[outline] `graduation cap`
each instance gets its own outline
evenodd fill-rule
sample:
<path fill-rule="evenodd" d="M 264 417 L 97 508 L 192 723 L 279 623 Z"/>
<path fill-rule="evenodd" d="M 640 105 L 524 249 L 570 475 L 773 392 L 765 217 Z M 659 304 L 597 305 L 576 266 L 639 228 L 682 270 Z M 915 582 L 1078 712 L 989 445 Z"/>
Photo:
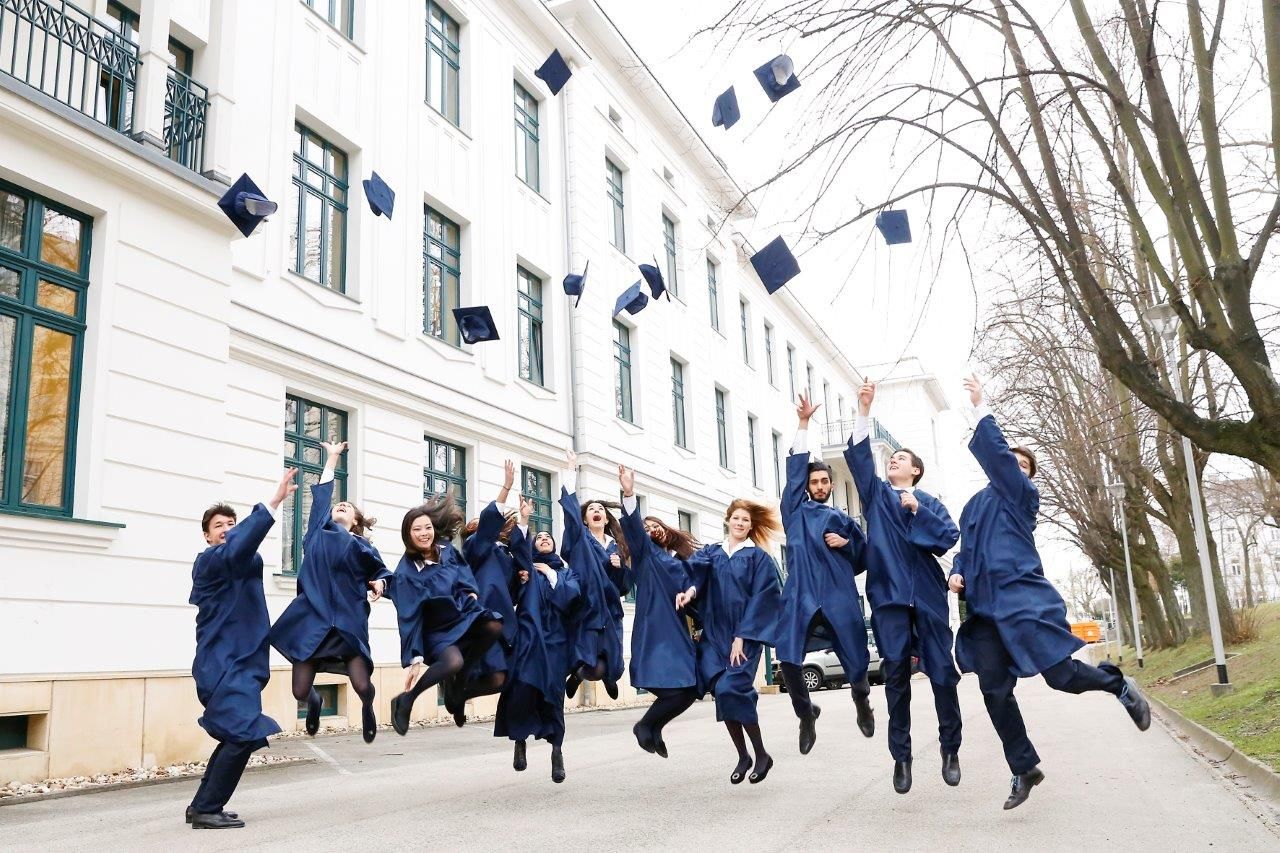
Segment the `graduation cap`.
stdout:
<path fill-rule="evenodd" d="M 633 315 L 639 313 L 648 304 L 649 298 L 641 289 L 641 282 L 637 281 L 618 297 L 612 316 L 616 316 L 624 310 Z"/>
<path fill-rule="evenodd" d="M 667 290 L 664 280 L 660 271 L 656 264 L 656 257 L 654 264 L 639 264 L 638 266 L 644 280 L 650 288 L 653 299 L 658 300 Z M 668 301 L 671 297 L 668 293 Z"/>
<path fill-rule="evenodd" d="M 712 125 L 728 130 L 739 121 L 741 115 L 734 87 L 730 87 L 715 99 L 712 116 Z"/>
<path fill-rule="evenodd" d="M 476 306 L 474 307 L 461 307 L 451 309 L 463 340 L 466 344 L 473 344 L 500 339 L 490 309 L 486 306 Z"/>
<path fill-rule="evenodd" d="M 250 237 L 259 223 L 277 211 L 278 205 L 268 199 L 246 173 L 235 182 L 219 200 L 217 204 L 245 237 Z"/>
<path fill-rule="evenodd" d="M 585 290 L 587 275 L 589 267 L 589 259 L 581 275 L 573 273 L 566 276 L 563 281 L 563 288 L 566 295 L 572 296 L 576 296 L 575 307 L 579 304 Z"/>
<path fill-rule="evenodd" d="M 775 103 L 779 100 L 799 87 L 800 83 L 794 72 L 794 63 L 787 55 L 783 54 L 776 57 L 772 60 L 754 71 L 755 76 L 771 101 Z"/>
<path fill-rule="evenodd" d="M 782 237 L 779 236 L 753 255 L 750 260 L 753 267 L 769 293 L 773 294 L 799 273 L 800 268 L 797 260 Z"/>
<path fill-rule="evenodd" d="M 378 174 L 374 171 L 369 179 L 363 181 L 363 187 L 372 212 L 376 215 L 385 215 L 388 219 L 392 218 L 395 197 L 395 193 Z"/>
<path fill-rule="evenodd" d="M 555 49 L 542 65 L 534 72 L 536 77 L 544 81 L 550 90 L 553 96 L 558 94 L 573 74 L 557 48 Z"/>
<path fill-rule="evenodd" d="M 882 234 L 887 244 L 891 245 L 912 242 L 908 217 L 906 210 L 895 210 L 891 209 L 879 212 L 876 217 L 875 224 Z"/>

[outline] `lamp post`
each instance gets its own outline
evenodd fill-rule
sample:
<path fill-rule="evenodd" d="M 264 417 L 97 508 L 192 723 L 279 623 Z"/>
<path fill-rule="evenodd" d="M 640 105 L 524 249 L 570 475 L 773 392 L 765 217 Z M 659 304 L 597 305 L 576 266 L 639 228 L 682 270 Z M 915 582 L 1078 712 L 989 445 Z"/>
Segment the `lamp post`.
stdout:
<path fill-rule="evenodd" d="M 1140 614 L 1133 577 L 1127 532 L 1127 519 L 1125 515 L 1123 501 L 1125 494 L 1125 485 L 1121 482 L 1116 482 L 1108 485 L 1107 490 L 1116 500 L 1120 515 L 1120 519 L 1125 562 L 1131 606 L 1131 621 L 1134 634 L 1135 647 L 1139 668 L 1144 668 L 1144 661 L 1140 623 Z"/>
<path fill-rule="evenodd" d="M 1113 629 L 1109 634 L 1110 644 L 1116 651 L 1118 663 L 1123 663 L 1123 654 L 1115 636 L 1119 634 L 1118 612 L 1116 605 L 1116 587 L 1114 573 L 1114 566 L 1108 566 L 1111 580 L 1109 595 L 1111 615 L 1111 622 Z"/>
<path fill-rule="evenodd" d="M 1204 517 L 1191 442 L 1184 434 L 1181 439 L 1191 501 L 1195 536 L 1206 600 L 1211 637 L 1219 682 L 1212 688 L 1215 696 L 1232 690 L 1228 676 L 1220 622 L 1208 548 Z M 1176 355 L 1173 348 L 1177 341 L 1181 321 L 1172 305 L 1162 302 L 1143 311 L 1143 318 L 1154 333 L 1166 347 L 1166 355 L 1170 370 L 1170 382 L 1176 401 L 1184 403 L 1181 385 L 1175 373 Z"/>

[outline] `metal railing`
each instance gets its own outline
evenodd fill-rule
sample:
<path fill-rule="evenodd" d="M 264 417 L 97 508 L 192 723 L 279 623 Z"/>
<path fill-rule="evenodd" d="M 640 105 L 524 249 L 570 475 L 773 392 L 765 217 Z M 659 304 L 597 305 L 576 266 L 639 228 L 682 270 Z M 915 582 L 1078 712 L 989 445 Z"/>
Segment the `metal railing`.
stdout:
<path fill-rule="evenodd" d="M 846 443 L 853 430 L 855 422 L 852 418 L 828 423 L 823 427 L 823 446 L 842 445 Z M 883 427 L 879 420 L 871 418 L 871 437 L 873 441 L 879 441 L 885 443 L 895 451 L 899 450 L 902 446 L 887 429 Z"/>
<path fill-rule="evenodd" d="M 0 71 L 81 113 L 121 133 L 130 133 L 139 60 L 138 47 L 106 24 L 66 0 L 0 0 Z"/>
<path fill-rule="evenodd" d="M 203 171 L 205 135 L 209 104 L 207 88 L 176 68 L 170 67 L 167 80 L 163 131 L 166 150 L 170 159 L 196 172 Z"/>

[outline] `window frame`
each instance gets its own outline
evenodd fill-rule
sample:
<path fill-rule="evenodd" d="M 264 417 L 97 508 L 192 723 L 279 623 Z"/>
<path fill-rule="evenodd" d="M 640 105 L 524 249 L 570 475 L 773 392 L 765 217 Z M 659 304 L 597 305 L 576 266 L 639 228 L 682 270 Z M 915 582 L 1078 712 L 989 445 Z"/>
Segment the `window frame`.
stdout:
<path fill-rule="evenodd" d="M 615 319 L 613 323 L 614 331 L 613 343 L 615 367 L 615 416 L 628 423 L 635 425 L 634 374 L 632 352 L 631 331 L 629 327 Z"/>
<path fill-rule="evenodd" d="M 729 453 L 728 426 L 728 392 L 718 386 L 715 389 L 715 401 L 717 432 L 717 442 L 720 468 L 727 470 L 733 470 L 730 463 Z"/>
<path fill-rule="evenodd" d="M 345 151 L 299 121 L 294 122 L 295 143 L 292 158 L 291 191 L 294 203 L 293 215 L 291 273 L 339 293 L 346 293 L 346 271 L 349 242 L 350 157 Z M 318 262 L 318 278 L 312 278 L 305 272 L 306 232 L 308 201 L 319 204 L 320 238 Z M 332 228 L 327 212 L 331 207 L 341 213 L 342 252 L 336 288 L 329 269 Z M 301 150 L 303 143 L 321 148 L 322 157 L 319 163 L 305 158 Z M 329 169 L 329 158 L 341 156 L 342 176 Z M 319 177 L 320 188 L 311 185 L 311 177 Z"/>
<path fill-rule="evenodd" d="M 544 281 L 522 265 L 516 265 L 517 292 L 517 328 L 518 374 L 520 378 L 542 387 L 546 387 L 545 375 L 544 294 Z M 526 372 L 525 360 L 530 368 Z M 528 332 L 526 345 L 526 327 Z"/>
<path fill-rule="evenodd" d="M 516 79 L 513 83 L 514 89 L 514 120 L 518 142 L 515 153 L 516 178 L 535 192 L 541 193 L 541 181 L 540 112 L 541 102 Z M 530 143 L 532 144 L 533 162 L 529 163 Z M 520 174 L 523 159 L 524 175 Z M 532 170 L 532 181 L 528 178 Z"/>
<path fill-rule="evenodd" d="M 326 2 L 326 0 L 302 0 L 303 4 L 309 8 L 328 23 L 336 31 L 350 41 L 354 41 L 354 34 L 355 0 L 327 0 L 328 9 L 327 13 L 317 8 L 318 3 Z M 340 25 L 337 19 L 339 17 L 337 13 L 340 9 L 345 11 L 344 23 Z"/>
<path fill-rule="evenodd" d="M 467 517 L 467 447 L 424 433 L 423 438 L 424 447 L 423 468 L 423 498 L 427 500 L 449 492 L 451 486 L 455 501 L 465 517 Z M 446 458 L 446 469 L 437 469 L 432 466 L 437 446 L 445 448 Z M 450 452 L 456 455 L 461 473 L 456 473 L 447 469 Z M 437 479 L 449 485 L 444 493 L 431 488 Z"/>
<path fill-rule="evenodd" d="M 717 332 L 721 332 L 720 321 L 718 275 L 718 264 L 708 256 L 707 261 L 707 277 L 709 300 L 709 316 L 711 328 Z"/>
<path fill-rule="evenodd" d="M 690 449 L 688 442 L 688 431 L 685 389 L 685 363 L 673 356 L 670 359 L 672 371 L 672 404 L 673 426 L 673 441 L 676 446 L 686 450 Z"/>
<path fill-rule="evenodd" d="M 666 273 L 666 287 L 674 297 L 680 297 L 679 286 L 678 244 L 675 221 L 664 210 L 661 215 Z"/>
<path fill-rule="evenodd" d="M 553 512 L 552 477 L 550 472 L 522 465 L 520 478 L 521 495 L 533 504 L 533 511 L 529 517 L 529 529 L 530 545 L 533 537 L 540 531 L 553 532 Z M 528 488 L 531 483 L 540 484 L 545 477 L 546 492 L 532 491 Z"/>
<path fill-rule="evenodd" d="M 748 413 L 747 417 L 748 449 L 750 460 L 751 483 L 753 487 L 760 488 L 757 453 L 757 429 L 758 423 L 755 415 Z"/>
<path fill-rule="evenodd" d="M 780 433 L 775 430 L 771 432 L 773 463 L 773 469 L 775 484 L 775 492 L 780 497 L 782 493 L 781 458 L 781 443 L 782 437 Z"/>
<path fill-rule="evenodd" d="M 787 343 L 787 363 L 791 402 L 795 403 L 798 399 L 796 388 L 795 363 L 795 357 L 796 353 L 795 348 L 792 344 Z"/>
<path fill-rule="evenodd" d="M 451 309 L 461 306 L 462 276 L 461 264 L 462 226 L 424 202 L 423 229 L 423 334 L 459 348 L 462 343 L 459 330 Z M 430 327 L 432 300 L 429 272 L 432 266 L 440 267 L 441 296 L 440 317 L 440 334 L 435 334 Z M 457 243 L 451 246 L 447 241 L 448 227 L 452 227 L 457 236 Z M 439 222 L 441 237 L 435 237 L 432 233 L 432 216 Z M 452 292 L 446 293 L 446 286 L 451 279 L 453 287 Z M 432 254 L 432 247 L 438 248 L 439 256 Z M 451 255 L 453 262 L 448 263 Z"/>
<path fill-rule="evenodd" d="M 605 158 L 606 170 L 606 197 L 611 202 L 612 218 L 611 216 L 612 232 L 610 239 L 611 244 L 619 251 L 626 255 L 626 223 L 625 200 L 625 185 L 624 170 L 607 154 Z"/>
<path fill-rule="evenodd" d="M 747 300 L 740 298 L 740 322 L 742 341 L 742 352 L 744 363 L 748 366 L 752 366 L 750 340 L 750 319 L 749 315 L 750 307 Z"/>
<path fill-rule="evenodd" d="M 773 337 L 774 327 L 766 321 L 763 324 L 764 345 L 766 361 L 766 368 L 767 378 L 770 384 L 775 384 L 775 375 L 773 351 Z"/>
<path fill-rule="evenodd" d="M 304 517 L 304 494 L 309 485 L 305 483 L 306 474 L 314 474 L 318 480 L 324 469 L 326 457 L 322 442 L 348 439 L 350 428 L 350 411 L 289 392 L 285 396 L 285 419 L 283 423 L 283 441 L 292 445 L 291 455 L 286 454 L 285 465 L 299 470 L 296 480 L 300 488 L 285 500 L 291 506 L 287 529 L 282 525 L 281 550 L 281 572 L 283 576 L 296 577 L 304 556 L 303 546 L 310 508 Z M 348 453 L 344 452 L 339 458 L 334 474 L 334 502 L 346 500 L 349 469 Z M 306 435 L 305 416 L 307 406 L 319 410 L 321 436 L 317 438 Z M 336 436 L 328 431 L 330 414 L 338 416 L 339 432 Z M 307 448 L 316 449 L 318 462 L 307 461 L 305 454 Z M 296 407 L 294 411 L 294 429 L 290 431 L 288 421 L 290 404 Z"/>
<path fill-rule="evenodd" d="M 425 7 L 426 12 L 424 37 L 426 56 L 424 75 L 425 81 L 425 104 L 448 122 L 461 130 L 461 96 L 462 92 L 461 65 L 461 24 L 435 0 L 426 0 Z M 438 84 L 440 107 L 436 106 L 432 98 L 433 81 L 431 71 L 433 54 L 438 57 L 442 71 L 441 79 Z M 450 105 L 445 103 L 450 70 L 454 77 L 454 93 L 451 116 L 447 110 Z M 436 28 L 433 12 L 438 14 L 440 26 Z M 454 32 L 452 38 L 449 31 L 451 24 Z M 438 38 L 440 44 L 436 45 L 434 37 Z"/>
<path fill-rule="evenodd" d="M 694 531 L 695 522 L 694 513 L 687 510 L 677 509 L 677 528 L 692 535 Z"/>

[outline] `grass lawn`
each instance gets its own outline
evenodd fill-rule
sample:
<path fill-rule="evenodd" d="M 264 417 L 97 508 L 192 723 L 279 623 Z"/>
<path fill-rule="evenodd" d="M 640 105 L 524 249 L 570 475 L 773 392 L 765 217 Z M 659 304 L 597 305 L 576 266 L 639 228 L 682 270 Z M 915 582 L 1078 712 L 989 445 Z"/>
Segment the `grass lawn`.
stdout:
<path fill-rule="evenodd" d="M 1145 690 L 1186 716 L 1234 743 L 1240 750 L 1280 772 L 1280 602 L 1258 606 L 1259 635 L 1250 642 L 1228 647 L 1226 652 L 1238 655 L 1228 660 L 1228 673 L 1235 690 L 1232 694 L 1218 698 L 1212 697 L 1209 685 L 1217 680 L 1213 665 L 1203 671 L 1171 682 L 1169 677 L 1177 670 L 1213 658 L 1212 646 L 1208 636 L 1197 636 L 1179 648 L 1145 653 L 1145 668 L 1138 670 L 1133 649 L 1125 649 L 1125 671 L 1136 678 Z"/>

